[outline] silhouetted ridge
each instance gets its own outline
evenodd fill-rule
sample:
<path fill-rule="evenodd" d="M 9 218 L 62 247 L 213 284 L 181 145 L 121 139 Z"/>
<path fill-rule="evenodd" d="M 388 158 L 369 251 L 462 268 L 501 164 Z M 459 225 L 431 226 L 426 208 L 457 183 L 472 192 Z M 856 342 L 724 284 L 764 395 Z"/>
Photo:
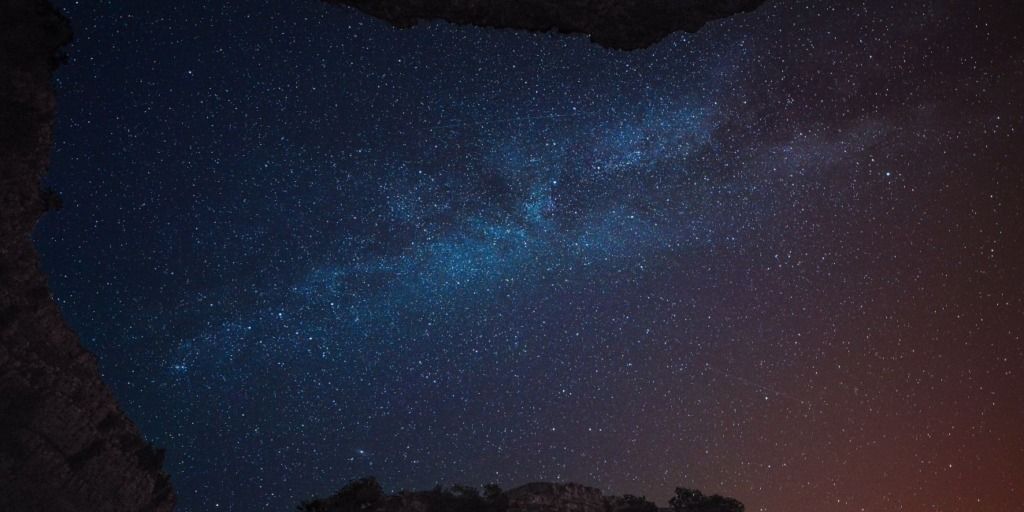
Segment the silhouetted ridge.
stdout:
<path fill-rule="evenodd" d="M 717 495 L 706 496 L 699 491 L 686 488 L 677 488 L 674 496 L 669 500 L 670 508 L 661 509 L 641 495 L 604 496 L 600 489 L 573 483 L 555 483 L 541 482 L 529 483 L 504 492 L 495 484 L 478 488 L 459 485 L 446 488 L 440 486 L 428 491 L 405 491 L 392 495 L 385 494 L 379 482 L 372 476 L 349 482 L 337 493 L 327 498 L 318 498 L 299 504 L 298 510 L 304 512 L 570 512 L 655 512 L 661 511 L 684 512 L 744 512 L 744 505 L 737 500 Z"/>

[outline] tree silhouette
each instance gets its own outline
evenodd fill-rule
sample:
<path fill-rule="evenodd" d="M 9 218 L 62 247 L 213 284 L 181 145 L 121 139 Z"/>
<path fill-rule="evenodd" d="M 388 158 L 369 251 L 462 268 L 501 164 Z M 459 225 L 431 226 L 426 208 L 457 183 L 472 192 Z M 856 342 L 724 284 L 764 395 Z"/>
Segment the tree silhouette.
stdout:
<path fill-rule="evenodd" d="M 626 494 L 620 497 L 614 498 L 614 505 L 612 509 L 615 512 L 657 512 L 658 508 L 655 504 L 649 501 L 645 497 Z"/>
<path fill-rule="evenodd" d="M 499 485 L 491 483 L 483 486 L 483 495 L 486 505 L 486 510 L 489 512 L 505 512 L 508 508 L 509 500 Z"/>
<path fill-rule="evenodd" d="M 676 512 L 744 512 L 745 508 L 743 504 L 737 500 L 719 495 L 706 496 L 699 490 L 684 488 L 676 488 L 675 496 L 670 499 L 669 503 L 672 509 Z"/>
<path fill-rule="evenodd" d="M 427 510 L 431 512 L 437 511 L 454 512 L 479 512 L 485 510 L 487 504 L 477 488 L 461 485 L 455 485 L 447 489 L 439 485 L 426 495 Z"/>
<path fill-rule="evenodd" d="M 395 495 L 386 496 L 377 480 L 373 476 L 351 481 L 335 494 L 327 498 L 305 501 L 296 508 L 301 512 L 406 512 L 412 510 L 420 512 L 508 512 L 510 497 L 496 484 L 485 485 L 482 489 L 458 484 L 448 488 L 438 485 L 431 490 L 415 492 L 404 491 Z M 706 496 L 698 490 L 679 487 L 669 502 L 673 512 L 744 512 L 744 505 L 737 500 L 718 495 Z M 607 496 L 601 506 L 605 512 L 658 512 L 658 507 L 643 496 Z"/>

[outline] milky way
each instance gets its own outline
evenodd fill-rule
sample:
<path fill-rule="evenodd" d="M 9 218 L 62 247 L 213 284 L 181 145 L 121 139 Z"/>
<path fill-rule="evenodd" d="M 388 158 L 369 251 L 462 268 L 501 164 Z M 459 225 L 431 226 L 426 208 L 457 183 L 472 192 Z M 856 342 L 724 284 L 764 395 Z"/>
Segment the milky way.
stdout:
<path fill-rule="evenodd" d="M 50 182 L 67 204 L 35 233 L 59 303 L 146 438 L 164 449 L 182 510 L 281 510 L 370 473 L 395 490 L 455 482 L 512 486 L 535 479 L 575 481 L 663 501 L 677 484 L 737 496 L 752 510 L 1009 510 L 1024 497 L 1022 282 L 1022 41 L 1013 34 L 1021 13 L 953 2 L 896 8 L 885 2 L 776 2 L 634 53 L 606 50 L 581 38 L 428 24 L 399 31 L 353 10 L 300 2 L 62 4 L 76 26 L 70 64 L 59 72 L 60 117 Z"/>

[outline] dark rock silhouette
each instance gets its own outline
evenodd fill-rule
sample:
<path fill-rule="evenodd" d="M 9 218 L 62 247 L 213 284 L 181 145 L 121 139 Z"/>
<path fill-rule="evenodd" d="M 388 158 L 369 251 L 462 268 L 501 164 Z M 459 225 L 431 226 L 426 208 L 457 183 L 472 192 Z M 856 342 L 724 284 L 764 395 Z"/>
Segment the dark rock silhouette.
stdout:
<path fill-rule="evenodd" d="M 59 198 L 40 184 L 49 164 L 55 103 L 51 77 L 61 60 L 60 49 L 72 39 L 67 21 L 44 0 L 0 0 L 0 244 L 0 511 L 170 511 L 175 500 L 167 476 L 161 469 L 163 453 L 144 442 L 135 426 L 122 413 L 109 389 L 102 383 L 95 359 L 83 348 L 62 317 L 52 298 L 29 235 L 42 213 L 60 206 Z"/>
<path fill-rule="evenodd" d="M 484 27 L 505 28 L 587 34 L 593 42 L 609 48 L 630 50 L 648 47 L 676 31 L 697 32 L 706 22 L 755 9 L 765 0 L 523 0 L 514 2 L 505 0 L 324 0 L 333 4 L 348 4 L 399 27 L 409 27 L 421 20 L 444 20 L 459 24 L 469 24 Z"/>
<path fill-rule="evenodd" d="M 483 494 L 476 488 L 457 485 L 447 489 L 439 487 L 429 491 L 412 492 L 404 491 L 394 495 L 385 495 L 381 486 L 372 476 L 350 482 L 335 494 L 327 498 L 310 500 L 299 505 L 298 510 L 305 512 L 576 512 L 655 512 L 662 510 L 645 498 L 630 495 L 605 497 L 599 489 L 573 483 L 555 483 L 539 482 L 531 483 L 503 492 L 495 485 L 485 486 Z M 708 497 L 697 491 L 678 487 L 671 502 L 674 512 L 744 512 L 743 504 L 733 499 L 716 495 Z"/>

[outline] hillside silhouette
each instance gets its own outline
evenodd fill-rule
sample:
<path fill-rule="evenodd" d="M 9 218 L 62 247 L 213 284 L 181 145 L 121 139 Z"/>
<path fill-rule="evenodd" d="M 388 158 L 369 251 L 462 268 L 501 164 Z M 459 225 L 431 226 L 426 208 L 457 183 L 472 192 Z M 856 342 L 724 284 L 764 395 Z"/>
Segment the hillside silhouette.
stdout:
<path fill-rule="evenodd" d="M 390 495 L 385 493 L 380 483 L 373 476 L 351 481 L 335 494 L 326 498 L 316 498 L 302 503 L 296 508 L 302 512 L 542 512 L 744 512 L 744 505 L 736 499 L 716 495 L 706 496 L 701 491 L 682 487 L 676 488 L 675 493 L 669 500 L 669 508 L 660 508 L 643 496 L 624 495 L 618 496 L 604 496 L 600 489 L 573 483 L 557 483 L 537 482 L 527 484 L 505 491 L 495 484 L 486 485 L 481 488 L 459 485 L 448 487 L 439 486 L 427 491 L 404 491 Z"/>

